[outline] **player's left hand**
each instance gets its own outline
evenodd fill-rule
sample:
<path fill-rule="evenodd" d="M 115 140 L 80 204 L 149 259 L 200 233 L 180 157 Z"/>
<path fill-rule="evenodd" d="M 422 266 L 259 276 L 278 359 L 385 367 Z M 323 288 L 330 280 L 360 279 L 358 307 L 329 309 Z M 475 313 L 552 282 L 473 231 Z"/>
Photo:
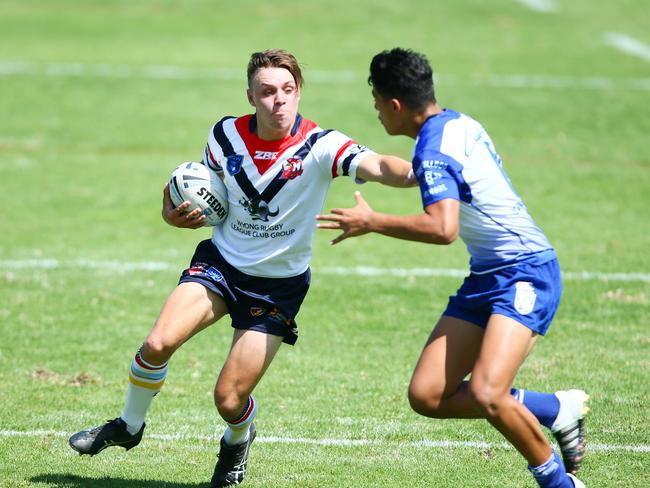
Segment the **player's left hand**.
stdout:
<path fill-rule="evenodd" d="M 191 201 L 185 201 L 177 207 L 174 206 L 170 196 L 169 183 L 167 183 L 163 190 L 163 198 L 161 214 L 165 222 L 174 227 L 196 229 L 205 226 L 205 216 L 201 214 L 199 208 L 189 211 Z"/>
<path fill-rule="evenodd" d="M 358 190 L 354 194 L 357 204 L 354 208 L 338 208 L 332 209 L 330 214 L 316 216 L 316 220 L 326 223 L 318 223 L 316 228 L 323 229 L 329 229 L 342 230 L 343 232 L 330 242 L 333 245 L 338 243 L 347 238 L 362 235 L 370 232 L 370 228 L 369 224 L 373 213 L 372 209 L 364 199 Z"/>

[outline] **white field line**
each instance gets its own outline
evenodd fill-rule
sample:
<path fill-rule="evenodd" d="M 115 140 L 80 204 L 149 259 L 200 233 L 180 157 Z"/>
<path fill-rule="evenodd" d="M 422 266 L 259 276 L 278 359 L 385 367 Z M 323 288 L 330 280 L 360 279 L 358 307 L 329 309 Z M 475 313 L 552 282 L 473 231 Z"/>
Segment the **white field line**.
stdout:
<path fill-rule="evenodd" d="M 0 260 L 0 271 L 28 269 L 33 270 L 77 269 L 88 269 L 120 273 L 124 273 L 140 271 L 181 271 L 181 266 L 159 261 L 127 261 L 80 259 L 70 260 L 46 259 L 26 259 L 8 260 Z M 468 269 L 422 268 L 390 268 L 363 266 L 352 266 L 350 267 L 319 267 L 312 269 L 315 274 L 346 276 L 382 277 L 448 277 L 461 278 L 467 276 Z M 574 272 L 563 272 L 563 279 L 574 281 L 606 281 L 629 282 L 650 282 L 650 273 L 636 272 L 632 273 L 616 272 L 612 273 L 585 271 Z"/>
<path fill-rule="evenodd" d="M 450 277 L 464 277 L 468 275 L 468 270 L 464 269 L 422 268 L 389 268 L 367 267 L 356 266 L 358 267 L 330 267 L 314 268 L 314 273 L 341 275 L 366 276 L 377 276 L 381 277 L 390 276 L 404 277 L 411 276 Z M 650 273 L 609 273 L 584 271 L 582 272 L 562 272 L 563 279 L 575 281 L 633 281 L 650 282 Z"/>
<path fill-rule="evenodd" d="M 428 440 L 416 441 L 397 441 L 377 439 L 349 439 L 286 437 L 268 436 L 266 437 L 257 437 L 255 442 L 270 444 L 301 444 L 325 446 L 351 447 L 362 446 L 375 446 L 379 447 L 386 446 L 392 449 L 396 447 L 441 449 L 453 448 L 488 449 L 492 448 L 505 449 L 511 449 L 512 445 L 505 443 L 493 443 L 481 441 Z M 650 445 L 646 444 L 627 445 L 611 444 L 602 444 L 588 443 L 588 451 L 603 452 L 617 452 L 650 453 Z M 67 432 L 44 430 L 20 431 L 16 430 L 0 430 L 0 437 L 6 438 L 21 437 L 39 438 L 51 436 L 60 437 L 67 437 L 71 434 Z M 217 436 L 181 434 L 177 435 L 152 434 L 145 437 L 161 441 L 200 441 L 211 442 L 219 440 Z"/>
<path fill-rule="evenodd" d="M 245 73 L 241 70 L 224 68 L 220 69 L 196 68 L 167 65 L 151 65 L 142 67 L 123 65 L 71 63 L 35 63 L 23 61 L 0 60 L 0 76 L 59 77 L 77 77 L 166 79 L 187 80 L 203 79 L 208 80 L 236 81 L 245 79 Z M 473 85 L 513 88 L 564 89 L 576 89 L 601 90 L 605 89 L 650 91 L 650 78 L 626 78 L 559 76 L 512 74 L 501 75 L 491 74 L 467 76 L 436 74 L 436 81 L 452 84 L 467 83 Z M 363 82 L 366 75 L 352 71 L 323 71 L 315 70 L 308 73 L 308 80 L 317 83 L 338 83 L 345 84 Z"/>
<path fill-rule="evenodd" d="M 650 46 L 628 35 L 620 33 L 606 33 L 604 36 L 604 40 L 606 44 L 610 45 L 623 52 L 640 58 L 646 61 L 650 62 Z"/>
<path fill-rule="evenodd" d="M 534 11 L 544 13 L 555 13 L 557 10 L 557 6 L 553 0 L 518 0 L 521 4 Z"/>
<path fill-rule="evenodd" d="M 496 87 L 521 88 L 575 89 L 596 90 L 618 89 L 627 90 L 650 90 L 650 78 L 625 78 L 558 76 L 530 75 L 513 75 L 478 75 L 471 78 L 471 82 L 476 85 L 484 85 Z M 463 79 L 459 77 L 450 78 L 445 76 L 443 80 L 457 83 Z"/>

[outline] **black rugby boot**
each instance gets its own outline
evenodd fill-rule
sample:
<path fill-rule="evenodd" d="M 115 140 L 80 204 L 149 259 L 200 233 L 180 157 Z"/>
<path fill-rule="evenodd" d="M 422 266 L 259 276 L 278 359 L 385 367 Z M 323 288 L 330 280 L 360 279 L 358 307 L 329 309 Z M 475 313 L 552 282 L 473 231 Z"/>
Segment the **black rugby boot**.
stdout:
<path fill-rule="evenodd" d="M 126 428 L 126 423 L 120 417 L 111 420 L 100 426 L 87 430 L 81 431 L 70 437 L 69 441 L 70 447 L 82 455 L 84 454 L 93 455 L 97 454 L 108 447 L 115 446 L 123 447 L 128 450 L 138 445 L 141 441 L 145 425 L 135 434 L 130 434 Z"/>
<path fill-rule="evenodd" d="M 233 446 L 226 444 L 222 436 L 220 443 L 220 450 L 211 483 L 211 488 L 220 488 L 235 485 L 241 483 L 246 473 L 248 456 L 250 447 L 256 436 L 256 429 L 253 422 L 250 427 L 249 436 L 247 441 Z"/>

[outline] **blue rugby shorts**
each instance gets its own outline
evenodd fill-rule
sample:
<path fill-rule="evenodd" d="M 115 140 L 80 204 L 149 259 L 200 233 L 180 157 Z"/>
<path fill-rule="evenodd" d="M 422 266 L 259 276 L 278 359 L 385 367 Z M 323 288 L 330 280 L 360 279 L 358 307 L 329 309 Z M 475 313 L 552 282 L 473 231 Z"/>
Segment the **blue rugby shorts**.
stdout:
<path fill-rule="evenodd" d="M 541 335 L 545 335 L 559 306 L 562 290 L 561 274 L 558 260 L 554 259 L 545 263 L 536 265 L 526 263 L 511 266 L 484 274 L 471 273 L 464 281 L 455 296 L 451 296 L 447 308 L 443 314 L 465 320 L 484 328 L 492 314 L 500 314 L 513 319 Z"/>
<path fill-rule="evenodd" d="M 228 308 L 234 328 L 252 330 L 283 337 L 283 342 L 294 345 L 298 337 L 298 329 L 295 318 L 310 286 L 310 269 L 297 276 L 282 278 L 268 278 L 251 276 L 237 270 L 224 259 L 210 239 L 199 242 L 189 267 L 182 272 L 179 283 L 196 282 L 222 297 Z"/>

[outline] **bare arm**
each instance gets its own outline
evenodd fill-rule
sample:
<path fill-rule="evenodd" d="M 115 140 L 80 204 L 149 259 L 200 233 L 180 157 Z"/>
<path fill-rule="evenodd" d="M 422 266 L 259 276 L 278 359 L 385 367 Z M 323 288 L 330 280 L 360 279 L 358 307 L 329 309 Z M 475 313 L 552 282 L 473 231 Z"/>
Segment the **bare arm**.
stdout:
<path fill-rule="evenodd" d="M 357 177 L 365 181 L 379 182 L 386 185 L 397 187 L 407 187 L 414 186 L 417 182 L 412 172 L 410 163 L 398 157 L 394 156 L 378 154 L 370 154 L 363 159 L 359 164 L 357 170 Z"/>
<path fill-rule="evenodd" d="M 363 198 L 359 192 L 355 192 L 356 206 L 352 208 L 333 209 L 330 214 L 317 216 L 317 220 L 323 222 L 316 225 L 320 229 L 336 229 L 344 231 L 330 243 L 335 244 L 347 238 L 373 232 L 400 239 L 437 244 L 449 244 L 457 238 L 459 225 L 459 203 L 456 199 L 447 198 L 427 206 L 422 213 L 417 215 L 399 216 L 380 213 L 373 210 Z"/>

